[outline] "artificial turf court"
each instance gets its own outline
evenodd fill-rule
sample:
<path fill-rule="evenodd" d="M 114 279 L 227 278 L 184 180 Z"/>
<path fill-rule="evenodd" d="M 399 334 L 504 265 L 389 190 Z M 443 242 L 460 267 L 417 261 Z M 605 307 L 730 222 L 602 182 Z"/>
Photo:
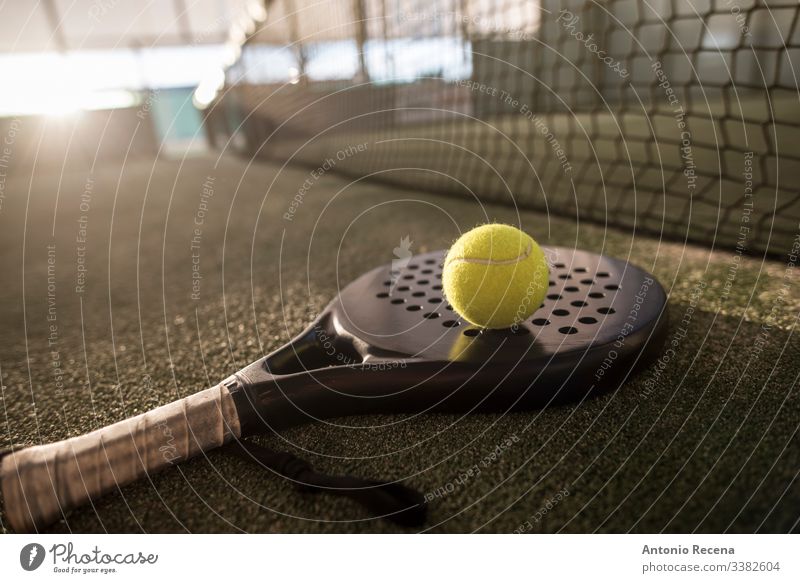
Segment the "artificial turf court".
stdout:
<path fill-rule="evenodd" d="M 678 343 L 674 354 L 616 391 L 576 404 L 498 415 L 373 416 L 307 426 L 261 438 L 265 444 L 300 453 L 324 471 L 403 481 L 432 497 L 426 530 L 436 532 L 556 532 L 796 532 L 800 515 L 797 370 L 800 345 L 793 331 L 800 306 L 797 274 L 780 255 L 768 260 L 603 228 L 599 225 L 498 206 L 480 207 L 469 200 L 345 179 L 329 172 L 315 183 L 289 221 L 282 219 L 309 170 L 210 155 L 183 161 L 135 162 L 97 167 L 89 180 L 88 168 L 34 172 L 18 168 L 8 179 L 0 223 L 0 263 L 4 277 L 0 298 L 3 404 L 0 446 L 34 445 L 78 435 L 208 387 L 292 337 L 351 279 L 370 268 L 392 261 L 394 247 L 408 235 L 415 253 L 447 247 L 462 229 L 490 220 L 518 223 L 544 244 L 573 246 L 628 259 L 656 274 L 669 293 L 669 341 Z M 229 455 L 214 451 L 75 510 L 49 529 L 53 532 L 391 532 L 401 530 L 341 497 L 296 492 L 287 482 Z M 79 255 L 86 269 L 84 289 L 77 294 Z M 199 258 L 200 285 L 193 289 L 193 251 Z M 200 237 L 194 230 L 199 210 L 203 212 Z M 674 336 L 685 325 L 685 339 Z"/>

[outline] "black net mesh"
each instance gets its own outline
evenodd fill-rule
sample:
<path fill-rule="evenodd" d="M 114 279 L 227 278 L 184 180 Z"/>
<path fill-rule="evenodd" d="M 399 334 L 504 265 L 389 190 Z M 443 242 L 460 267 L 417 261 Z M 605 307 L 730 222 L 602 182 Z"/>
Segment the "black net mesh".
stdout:
<path fill-rule="evenodd" d="M 209 127 L 234 135 L 251 154 L 318 167 L 325 164 L 336 171 L 413 188 L 467 196 L 710 245 L 756 252 L 787 253 L 800 224 L 800 139 L 796 134 L 800 117 L 796 63 L 800 60 L 800 9 L 796 0 L 609 0 L 605 1 L 455 0 L 273 0 L 266 23 L 250 37 L 237 63 L 228 70 L 225 91 L 208 112 Z"/>

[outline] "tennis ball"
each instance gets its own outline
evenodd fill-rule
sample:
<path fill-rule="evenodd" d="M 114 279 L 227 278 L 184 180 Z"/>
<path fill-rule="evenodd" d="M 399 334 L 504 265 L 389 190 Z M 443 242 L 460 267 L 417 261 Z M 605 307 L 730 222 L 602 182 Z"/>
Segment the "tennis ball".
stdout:
<path fill-rule="evenodd" d="M 540 247 L 529 235 L 514 227 L 502 224 L 485 224 L 462 235 L 449 250 L 445 259 L 443 271 L 443 285 L 446 297 L 456 312 L 472 324 L 483 327 L 497 329 L 510 327 L 524 320 L 540 307 L 548 287 L 549 275 L 548 264 Z"/>

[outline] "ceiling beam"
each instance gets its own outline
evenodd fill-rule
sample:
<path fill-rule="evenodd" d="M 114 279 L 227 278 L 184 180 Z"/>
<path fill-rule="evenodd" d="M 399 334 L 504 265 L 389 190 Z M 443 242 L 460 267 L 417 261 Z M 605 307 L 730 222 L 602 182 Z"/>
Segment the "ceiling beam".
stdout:
<path fill-rule="evenodd" d="M 194 38 L 188 11 L 184 0 L 173 0 L 173 5 L 176 15 L 178 26 L 179 35 L 185 44 L 191 44 L 194 42 Z"/>
<path fill-rule="evenodd" d="M 49 25 L 51 29 L 51 38 L 55 40 L 56 50 L 66 52 L 69 48 L 62 26 L 61 18 L 54 0 L 42 0 L 41 4 L 43 8 Z"/>

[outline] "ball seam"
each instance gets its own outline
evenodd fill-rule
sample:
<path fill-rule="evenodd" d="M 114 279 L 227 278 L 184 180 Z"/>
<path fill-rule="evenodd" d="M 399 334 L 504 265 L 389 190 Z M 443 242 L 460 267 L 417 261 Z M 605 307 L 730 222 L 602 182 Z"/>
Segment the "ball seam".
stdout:
<path fill-rule="evenodd" d="M 504 265 L 509 265 L 523 261 L 529 257 L 533 249 L 533 244 L 529 241 L 526 249 L 515 258 L 500 260 L 484 259 L 480 258 L 458 257 L 446 260 L 447 265 L 455 263 L 465 263 L 487 265 L 491 266 Z"/>

